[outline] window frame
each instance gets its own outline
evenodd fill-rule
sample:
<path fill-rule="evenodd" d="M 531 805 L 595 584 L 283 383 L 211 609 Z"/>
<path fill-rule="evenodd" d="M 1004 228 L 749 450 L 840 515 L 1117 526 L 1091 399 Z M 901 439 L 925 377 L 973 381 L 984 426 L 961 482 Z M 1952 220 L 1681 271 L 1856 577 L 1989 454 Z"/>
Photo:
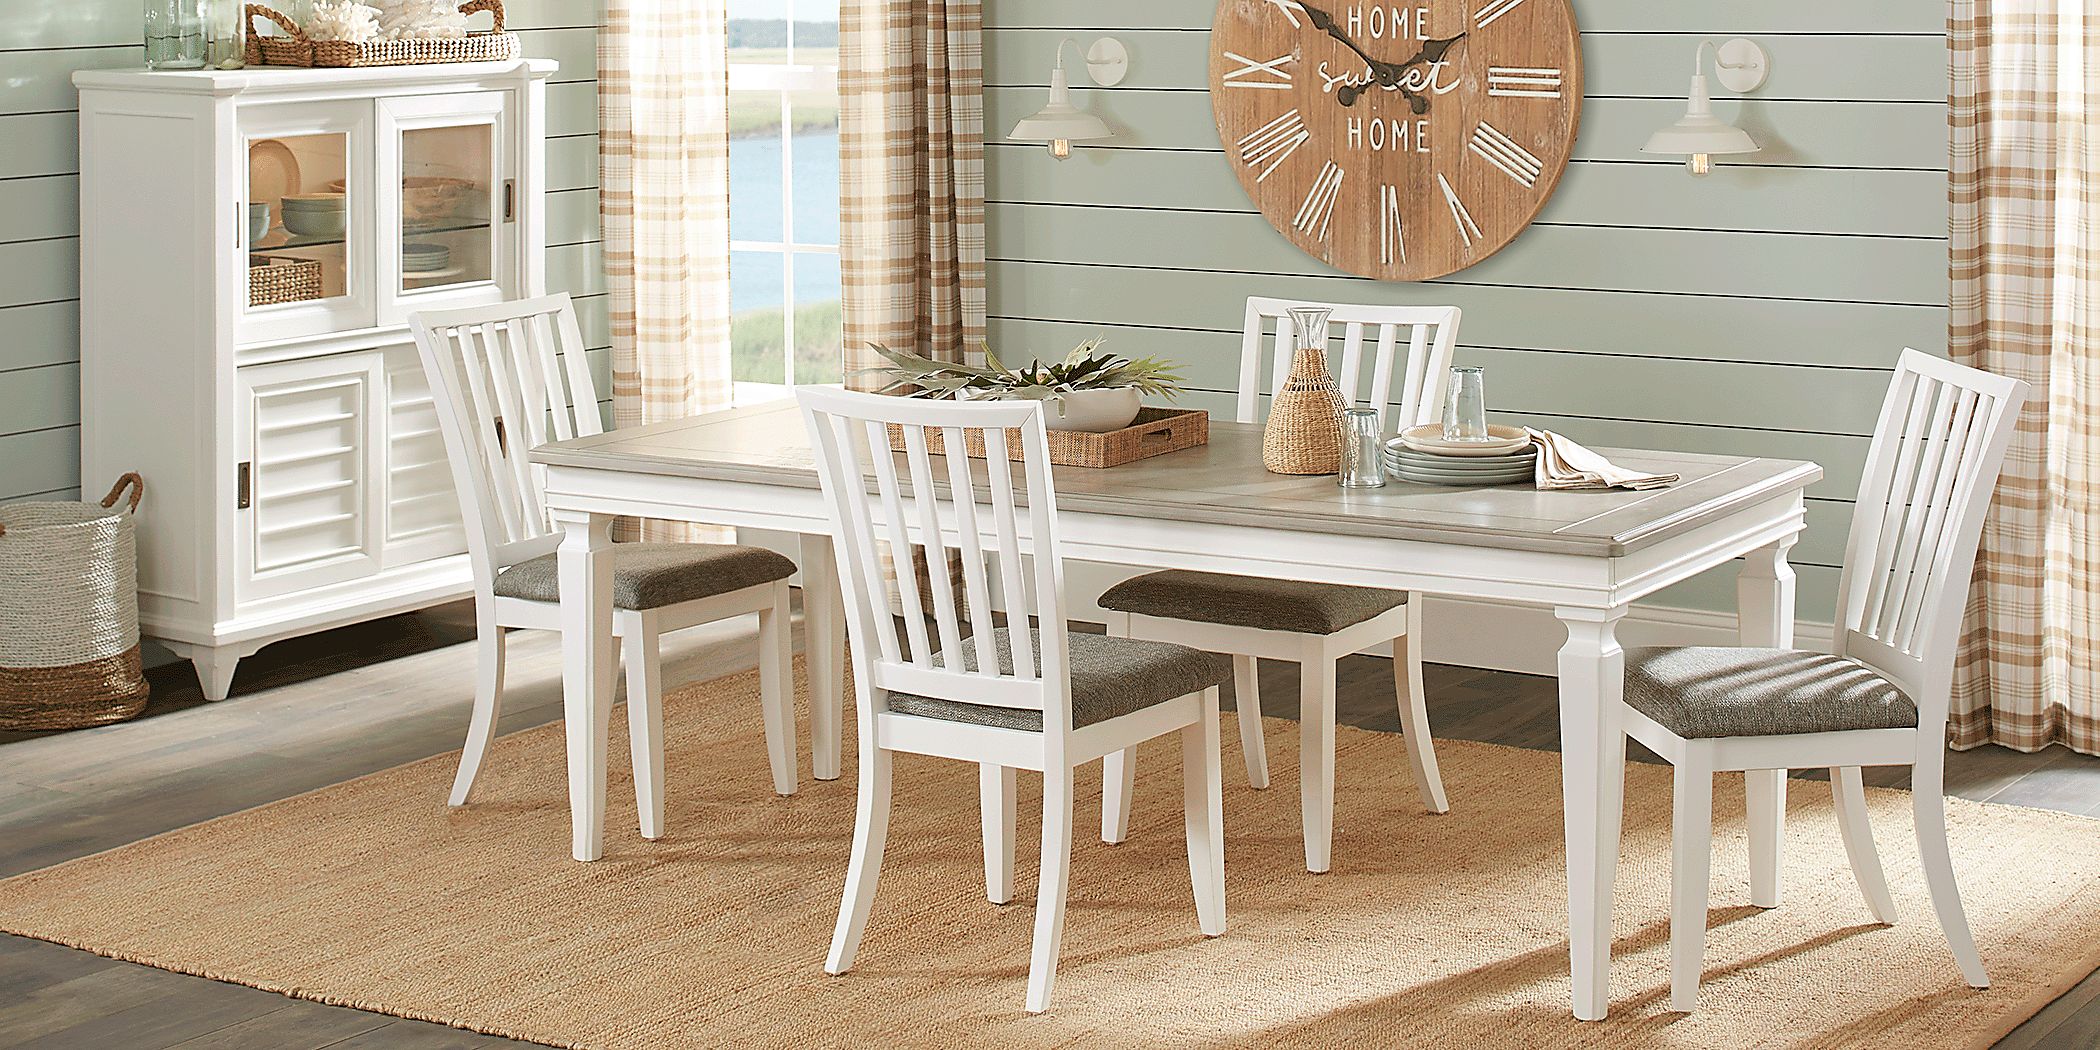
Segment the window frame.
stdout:
<path fill-rule="evenodd" d="M 730 239 L 729 251 L 771 255 L 780 259 L 782 288 L 780 307 L 783 312 L 783 364 L 780 385 L 764 382 L 736 382 L 735 401 L 741 405 L 789 397 L 796 383 L 796 258 L 807 255 L 839 257 L 840 245 L 802 242 L 796 238 L 794 169 L 795 159 L 793 111 L 796 92 L 837 92 L 839 67 L 792 62 L 774 63 L 737 62 L 732 58 L 728 65 L 728 92 L 775 94 L 779 98 L 781 121 L 778 132 L 781 151 L 781 240 Z M 794 1 L 789 0 L 786 53 L 791 60 L 796 57 Z"/>

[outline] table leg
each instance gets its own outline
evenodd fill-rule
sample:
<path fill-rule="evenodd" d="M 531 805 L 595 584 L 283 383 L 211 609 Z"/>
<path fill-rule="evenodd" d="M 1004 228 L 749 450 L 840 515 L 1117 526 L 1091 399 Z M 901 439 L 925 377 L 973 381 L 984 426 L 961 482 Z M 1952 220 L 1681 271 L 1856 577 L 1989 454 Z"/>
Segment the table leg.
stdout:
<path fill-rule="evenodd" d="M 846 628 L 832 537 L 815 533 L 801 536 L 806 663 L 811 701 L 811 739 L 813 776 L 819 780 L 836 780 L 840 775 L 841 729 L 843 710 Z"/>
<path fill-rule="evenodd" d="M 1791 538 L 1750 553 L 1738 578 L 1739 643 L 1748 647 L 1793 648 L 1797 577 L 1787 558 L 1796 538 Z M 1753 770 L 1745 772 L 1752 904 L 1765 909 L 1780 904 L 1787 770 Z"/>
<path fill-rule="evenodd" d="M 1569 934 L 1573 1013 L 1580 1020 L 1603 1020 L 1610 1005 L 1611 906 L 1619 851 L 1626 746 L 1619 711 L 1623 685 L 1624 654 L 1615 637 L 1616 624 L 1626 609 L 1557 608 L 1556 613 L 1569 635 L 1559 654 L 1560 735 L 1569 912 Z"/>
<path fill-rule="evenodd" d="M 608 734 L 616 668 L 612 616 L 612 546 L 609 515 L 557 511 L 554 524 L 564 532 L 558 556 L 565 723 L 572 825 L 572 856 L 579 861 L 594 861 L 602 855 L 607 785 Z"/>

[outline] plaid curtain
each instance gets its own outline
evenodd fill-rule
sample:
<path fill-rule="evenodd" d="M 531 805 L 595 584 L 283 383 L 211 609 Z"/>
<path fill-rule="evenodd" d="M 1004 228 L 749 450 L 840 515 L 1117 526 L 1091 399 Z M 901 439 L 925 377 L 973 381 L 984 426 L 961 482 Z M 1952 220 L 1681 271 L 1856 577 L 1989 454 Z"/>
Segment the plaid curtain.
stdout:
<path fill-rule="evenodd" d="M 2100 118 L 2100 17 L 2086 15 L 2083 0 L 1953 0 L 1950 7 L 1950 352 L 1953 359 L 2030 382 L 2038 391 L 2023 417 L 1985 530 L 1955 675 L 1950 742 L 1959 749 L 1993 742 L 2028 752 L 2058 742 L 2087 753 L 2100 753 L 2100 686 L 2092 643 L 2100 600 L 2100 526 L 2094 501 L 2100 498 L 2100 418 L 2095 415 L 2095 281 L 2100 279 L 2100 151 L 2091 128 Z"/>
<path fill-rule="evenodd" d="M 614 426 L 631 427 L 729 407 L 731 402 L 726 0 L 604 0 L 604 19 L 598 35 L 600 204 L 612 341 Z M 645 521 L 641 536 L 654 540 L 720 539 L 721 530 Z"/>
<path fill-rule="evenodd" d="M 941 360 L 962 360 L 979 352 L 985 331 L 984 124 L 981 0 L 840 0 L 841 249 L 846 382 L 863 390 L 883 385 L 856 373 L 877 363 L 868 343 L 912 350 Z"/>

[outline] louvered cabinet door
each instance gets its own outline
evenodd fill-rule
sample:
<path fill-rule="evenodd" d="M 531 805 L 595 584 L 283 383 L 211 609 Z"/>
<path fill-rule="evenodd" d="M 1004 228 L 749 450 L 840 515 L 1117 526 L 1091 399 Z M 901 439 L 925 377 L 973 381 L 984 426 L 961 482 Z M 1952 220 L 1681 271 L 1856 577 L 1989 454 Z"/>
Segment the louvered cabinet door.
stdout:
<path fill-rule="evenodd" d="M 385 503 L 386 507 L 383 561 L 387 568 L 465 553 L 465 535 L 454 483 L 432 392 L 420 360 L 413 346 L 395 346 L 385 350 L 386 393 Z"/>
<path fill-rule="evenodd" d="M 242 459 L 237 498 L 241 544 L 237 600 L 248 602 L 368 576 L 380 569 L 383 544 L 383 500 L 385 379 L 383 354 L 376 349 L 239 368 Z"/>

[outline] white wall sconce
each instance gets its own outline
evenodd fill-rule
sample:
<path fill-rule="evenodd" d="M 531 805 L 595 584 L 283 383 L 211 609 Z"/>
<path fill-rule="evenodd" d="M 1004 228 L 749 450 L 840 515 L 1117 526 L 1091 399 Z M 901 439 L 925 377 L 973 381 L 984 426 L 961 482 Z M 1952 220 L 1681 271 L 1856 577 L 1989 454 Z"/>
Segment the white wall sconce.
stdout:
<path fill-rule="evenodd" d="M 1757 43 L 1737 37 L 1717 46 L 1712 40 L 1702 41 L 1695 52 L 1695 62 L 1686 115 L 1670 126 L 1656 132 L 1643 148 L 1643 152 L 1685 156 L 1688 172 L 1695 177 L 1704 177 L 1712 171 L 1711 156 L 1756 153 L 1761 147 L 1744 131 L 1713 116 L 1703 64 L 1708 49 L 1714 50 L 1716 75 L 1725 89 L 1738 94 L 1754 91 L 1765 82 L 1769 70 L 1767 54 Z"/>
<path fill-rule="evenodd" d="M 1050 84 L 1049 102 L 1043 109 L 1019 122 L 1009 135 L 1009 140 L 1047 143 L 1052 156 L 1061 161 L 1071 156 L 1071 143 L 1107 140 L 1115 137 L 1113 130 L 1097 116 L 1072 105 L 1063 56 L 1066 45 L 1078 46 L 1070 37 L 1059 42 Z M 1105 87 L 1114 86 L 1123 80 L 1128 68 L 1128 53 L 1123 44 L 1112 38 L 1100 38 L 1084 54 L 1089 75 L 1095 84 Z"/>

